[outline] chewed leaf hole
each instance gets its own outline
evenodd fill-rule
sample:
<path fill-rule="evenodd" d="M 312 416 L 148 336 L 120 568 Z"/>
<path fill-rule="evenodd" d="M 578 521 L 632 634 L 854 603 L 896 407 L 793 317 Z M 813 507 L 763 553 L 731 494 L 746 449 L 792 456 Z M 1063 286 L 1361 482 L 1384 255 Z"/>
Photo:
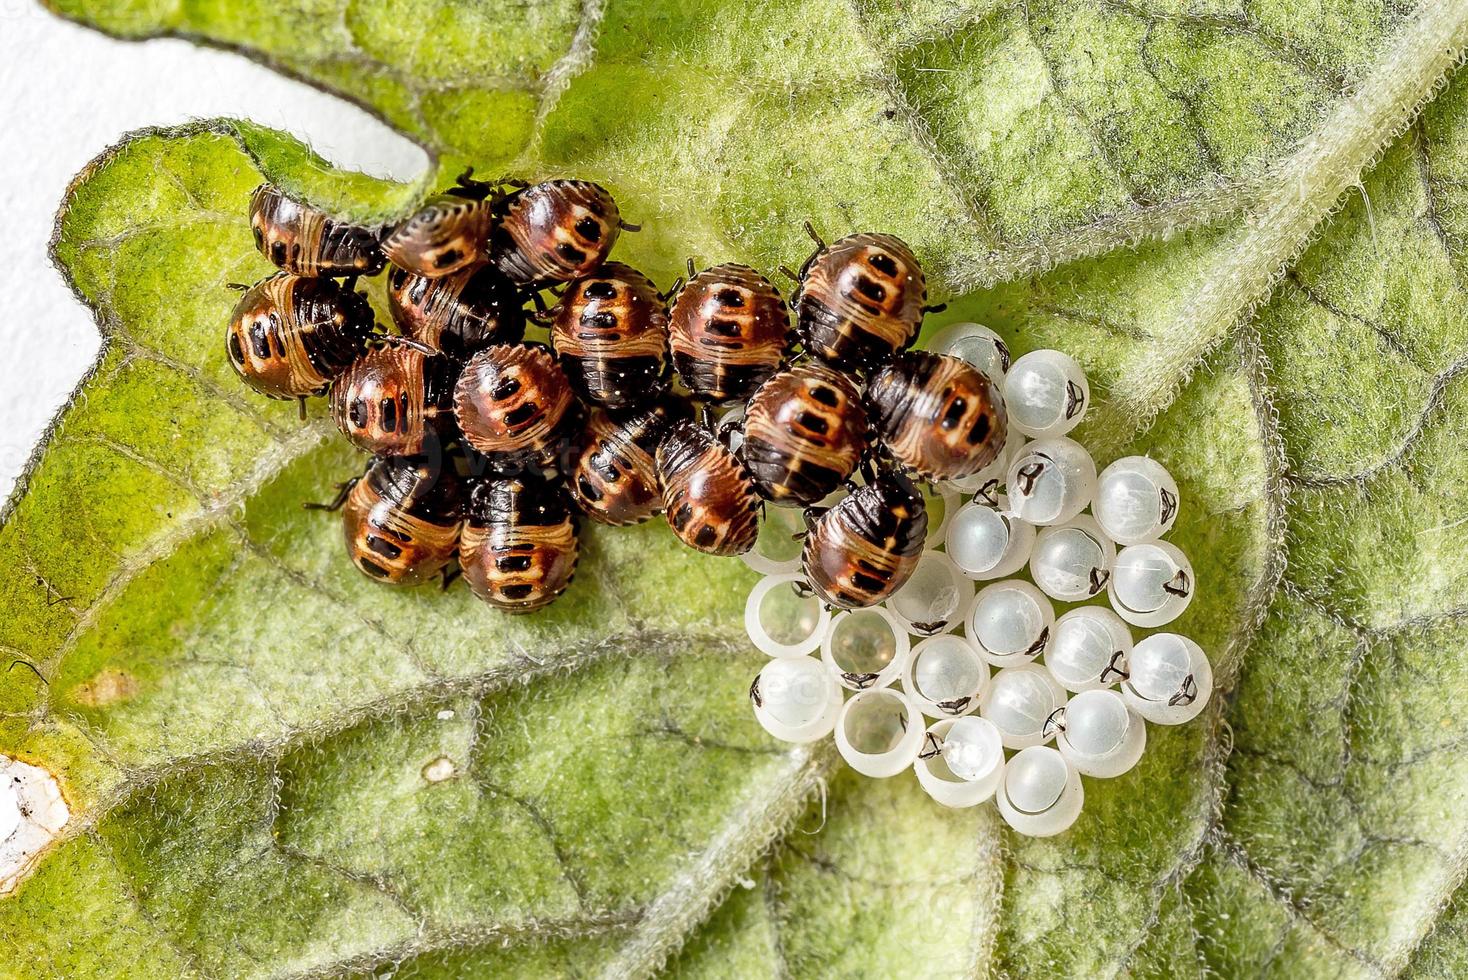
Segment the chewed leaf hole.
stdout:
<path fill-rule="evenodd" d="M 34 868 L 40 857 L 56 840 L 70 818 L 70 811 L 52 774 L 43 768 L 0 755 L 0 897 L 9 895 Z"/>

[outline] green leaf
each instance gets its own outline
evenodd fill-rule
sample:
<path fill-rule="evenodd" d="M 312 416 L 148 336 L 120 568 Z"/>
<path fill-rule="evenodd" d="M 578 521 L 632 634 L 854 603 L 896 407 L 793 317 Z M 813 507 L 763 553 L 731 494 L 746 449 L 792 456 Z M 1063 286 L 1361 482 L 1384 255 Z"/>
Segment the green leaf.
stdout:
<path fill-rule="evenodd" d="M 359 100 L 436 154 L 438 170 L 407 186 L 340 172 L 281 134 L 233 120 L 134 134 L 83 172 L 64 201 L 53 254 L 105 334 L 104 354 L 50 434 L 0 525 L 0 649 L 24 664 L 0 684 L 0 751 L 53 774 L 71 818 L 17 890 L 0 898 L 0 972 L 27 975 L 517 975 L 1104 974 L 1459 974 L 1468 830 L 1459 720 L 1468 708 L 1468 519 L 1463 282 L 1468 226 L 1468 89 L 1458 80 L 1417 113 L 1468 41 L 1463 5 L 1060 3 L 531 3 L 174 4 L 81 0 L 61 12 L 128 38 L 170 33 L 234 47 Z M 1072 831 L 1047 842 L 1011 836 L 990 809 L 943 811 L 906 778 L 875 782 L 844 773 L 828 747 L 789 749 L 758 730 L 742 695 L 760 661 L 742 637 L 743 565 L 689 554 L 662 527 L 590 532 L 577 585 L 546 614 L 499 617 L 463 592 L 382 590 L 343 562 L 335 522 L 300 508 L 360 465 L 320 416 L 251 397 L 232 378 L 218 343 L 235 282 L 266 274 L 242 214 L 247 193 L 264 177 L 347 214 L 398 215 L 463 162 L 530 177 L 567 171 L 605 182 L 644 231 L 619 245 L 621 255 L 667 283 L 687 255 L 773 267 L 803 258 L 802 219 L 829 233 L 880 227 L 910 239 L 952 307 L 932 325 L 973 317 L 998 327 L 1019 350 L 1058 345 L 1082 358 L 1105 402 L 1082 432 L 1103 457 L 1149 451 L 1177 475 L 1185 502 L 1174 539 L 1193 556 L 1201 594 L 1178 625 L 1211 653 L 1220 692 L 1197 723 L 1151 732 L 1144 762 L 1122 779 L 1086 782 L 1086 811 Z"/>

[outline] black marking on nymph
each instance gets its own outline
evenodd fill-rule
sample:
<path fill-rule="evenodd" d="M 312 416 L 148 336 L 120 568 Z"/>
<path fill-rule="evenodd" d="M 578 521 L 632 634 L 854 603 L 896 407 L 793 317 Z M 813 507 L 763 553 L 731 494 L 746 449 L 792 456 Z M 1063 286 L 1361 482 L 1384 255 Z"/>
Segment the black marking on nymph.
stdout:
<path fill-rule="evenodd" d="M 390 560 L 394 560 L 400 557 L 402 553 L 401 547 L 374 534 L 367 534 L 365 538 L 365 543 L 368 549 L 377 554 Z"/>
<path fill-rule="evenodd" d="M 895 259 L 883 252 L 877 252 L 869 257 L 868 263 L 878 271 L 889 277 L 895 277 L 898 273 L 898 268 Z"/>
<path fill-rule="evenodd" d="M 497 381 L 490 389 L 488 393 L 491 399 L 498 401 L 503 400 L 517 393 L 521 387 L 520 382 L 512 377 L 504 377 Z"/>
<path fill-rule="evenodd" d="M 601 224 L 596 219 L 589 217 L 584 217 L 576 223 L 575 228 L 576 233 L 586 240 L 594 243 L 600 241 L 602 234 Z"/>
<path fill-rule="evenodd" d="M 831 388 L 822 384 L 815 384 L 809 390 L 809 396 L 815 401 L 828 407 L 836 407 L 839 403 L 839 395 Z"/>
<path fill-rule="evenodd" d="M 611 283 L 600 279 L 589 284 L 582 293 L 585 297 L 593 299 L 610 299 L 616 296 L 616 287 Z"/>

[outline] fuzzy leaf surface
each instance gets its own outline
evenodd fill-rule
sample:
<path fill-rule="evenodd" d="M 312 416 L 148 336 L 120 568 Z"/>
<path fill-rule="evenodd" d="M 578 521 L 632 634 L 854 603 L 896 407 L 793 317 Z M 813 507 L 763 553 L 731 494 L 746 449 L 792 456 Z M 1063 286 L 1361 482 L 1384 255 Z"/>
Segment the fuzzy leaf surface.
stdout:
<path fill-rule="evenodd" d="M 236 283 L 267 274 L 242 213 L 249 190 L 266 178 L 346 214 L 400 214 L 440 178 L 399 186 L 337 171 L 283 135 L 232 120 L 132 135 L 82 173 L 63 205 L 54 255 L 107 339 L 100 362 L 56 424 L 0 525 L 0 649 L 38 670 L 9 670 L 0 689 L 0 750 L 56 775 L 74 817 L 19 890 L 0 899 L 0 969 L 17 976 L 562 975 L 1201 975 L 1453 975 L 1467 954 L 1461 889 L 1468 841 L 1460 724 L 1468 699 L 1468 574 L 1462 269 L 1468 260 L 1468 89 L 1456 82 L 1416 113 L 1466 38 L 1457 5 L 1072 3 L 630 4 L 151 3 L 61 4 L 62 13 L 130 38 L 170 32 L 237 48 L 362 101 L 435 153 L 440 167 L 600 179 L 645 231 L 625 238 L 618 255 L 667 284 L 688 255 L 773 267 L 804 258 L 799 222 L 811 217 L 829 234 L 877 227 L 909 238 L 952 306 L 931 324 L 978 318 L 1025 350 L 1055 345 L 1080 357 L 1106 402 L 1080 433 L 1110 457 L 1147 451 L 1178 477 L 1184 510 L 1172 538 L 1194 558 L 1200 594 L 1178 624 L 1212 655 L 1220 693 L 1197 723 L 1151 731 L 1144 762 L 1122 779 L 1086 782 L 1086 812 L 1071 832 L 1046 842 L 1011 836 L 990 809 L 943 811 L 907 777 L 873 783 L 843 771 L 826 747 L 791 749 L 763 736 L 743 698 L 759 660 L 742 637 L 742 598 L 755 579 L 740 563 L 691 555 L 661 527 L 589 532 L 575 586 L 543 615 L 501 618 L 459 590 L 384 591 L 345 563 L 335 521 L 300 509 L 361 466 L 322 417 L 252 397 L 232 378 L 220 341 Z"/>

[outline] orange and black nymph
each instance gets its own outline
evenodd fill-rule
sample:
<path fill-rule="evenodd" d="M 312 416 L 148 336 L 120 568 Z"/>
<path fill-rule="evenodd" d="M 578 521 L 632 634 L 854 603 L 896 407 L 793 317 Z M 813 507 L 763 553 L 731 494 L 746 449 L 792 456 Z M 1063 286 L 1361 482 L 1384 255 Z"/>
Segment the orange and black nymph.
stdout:
<path fill-rule="evenodd" d="M 692 548 L 712 555 L 735 556 L 751 550 L 758 535 L 758 520 L 762 502 L 749 473 L 739 458 L 704 425 L 688 420 L 669 429 L 657 453 L 657 468 L 666 519 L 677 537 Z"/>
<path fill-rule="evenodd" d="M 694 397 L 717 404 L 746 399 L 778 369 L 790 345 L 789 309 L 772 283 L 755 269 L 731 262 L 695 273 L 690 259 L 688 280 L 679 290 L 669 311 L 669 333 L 674 368 Z"/>
<path fill-rule="evenodd" d="M 657 450 L 666 432 L 672 425 L 690 418 L 691 412 L 686 400 L 665 397 L 647 408 L 621 412 L 593 409 L 587 420 L 587 432 L 572 461 L 568 477 L 568 489 L 573 499 L 587 516 L 601 523 L 622 526 L 641 523 L 661 512 L 663 505 L 656 465 Z"/>
<path fill-rule="evenodd" d="M 876 605 L 891 596 L 912 576 L 923 550 L 928 521 L 923 495 L 904 475 L 884 471 L 818 516 L 812 512 L 801 555 L 802 567 L 809 585 L 829 606 L 846 609 Z"/>
<path fill-rule="evenodd" d="M 984 374 L 957 357 L 925 351 L 907 351 L 875 372 L 868 382 L 867 399 L 876 429 L 894 458 L 910 471 L 929 481 L 958 479 L 973 475 L 996 459 L 1007 437 L 1007 418 L 1003 402 L 994 385 Z"/>
<path fill-rule="evenodd" d="M 544 607 L 565 591 L 574 576 L 579 550 L 579 529 L 559 485 L 531 475 L 479 481 L 471 492 L 465 525 L 462 532 L 459 558 L 464 577 L 474 595 L 497 609 L 513 613 L 530 612 Z"/>
<path fill-rule="evenodd" d="M 860 232 L 825 246 L 817 237 L 817 248 L 801 269 L 794 301 L 799 339 L 807 353 L 845 371 L 864 371 L 876 367 L 897 352 L 908 348 L 917 337 L 926 308 L 927 289 L 923 270 L 908 246 L 894 235 Z"/>
<path fill-rule="evenodd" d="M 522 188 L 494 201 L 495 220 L 491 236 L 491 261 L 508 279 L 520 286 L 542 287 L 572 280 L 590 273 L 606 259 L 621 230 L 635 228 L 624 223 L 614 199 L 603 187 L 589 181 L 556 179 Z"/>
<path fill-rule="evenodd" d="M 541 345 L 518 344 L 490 346 L 472 357 L 465 366 L 453 392 L 454 412 L 463 436 L 474 450 L 489 455 L 547 452 L 561 436 L 562 424 L 576 401 L 565 374 L 550 352 Z"/>
<path fill-rule="evenodd" d="M 319 209 L 302 203 L 267 182 L 256 188 L 250 199 L 249 216 L 256 248 L 279 268 L 292 274 L 306 277 L 331 276 L 340 277 L 376 275 L 386 265 L 378 231 L 334 218 Z"/>
<path fill-rule="evenodd" d="M 607 262 L 590 275 L 570 283 L 551 315 L 551 340 L 565 373 L 578 393 L 589 402 L 612 409 L 624 409 L 643 404 L 658 394 L 663 385 L 668 339 L 664 298 L 652 281 L 636 269 L 618 262 Z"/>
<path fill-rule="evenodd" d="M 381 457 L 369 462 L 364 475 L 347 483 L 332 504 L 307 506 L 342 510 L 343 531 L 348 554 L 356 568 L 374 580 L 396 585 L 418 585 L 437 575 L 447 575 L 457 553 L 463 506 L 462 485 L 451 467 L 434 466 L 427 457 Z"/>
<path fill-rule="evenodd" d="M 375 319 L 366 297 L 347 285 L 329 279 L 305 278 L 279 272 L 246 289 L 234 309 L 225 335 L 228 360 L 245 383 L 262 394 L 279 399 L 301 399 L 319 394 L 361 354 L 375 330 Z"/>
<path fill-rule="evenodd" d="M 869 424 L 858 390 L 844 374 L 816 362 L 806 361 L 773 375 L 758 389 L 747 405 L 741 456 L 764 496 L 777 503 L 812 505 L 836 489 L 853 472 L 867 448 Z"/>
<path fill-rule="evenodd" d="M 394 321 L 403 334 L 457 360 L 464 360 L 486 347 L 502 343 L 516 343 L 523 338 L 526 318 L 522 293 L 492 267 L 485 265 L 462 269 L 446 276 L 433 278 L 416 274 L 395 265 L 390 267 L 387 279 L 389 308 Z"/>
<path fill-rule="evenodd" d="M 363 355 L 331 384 L 330 411 L 335 424 L 355 447 L 379 455 L 417 455 L 437 448 L 452 418 L 452 394 L 457 365 L 448 358 L 403 338 L 385 338 L 382 346 Z"/>
<path fill-rule="evenodd" d="M 494 219 L 493 202 L 494 184 L 473 180 L 467 171 L 452 188 L 427 200 L 420 208 L 385 235 L 382 241 L 382 250 L 393 264 L 418 275 L 433 278 L 445 276 L 486 261 L 489 254 L 489 239 Z"/>

